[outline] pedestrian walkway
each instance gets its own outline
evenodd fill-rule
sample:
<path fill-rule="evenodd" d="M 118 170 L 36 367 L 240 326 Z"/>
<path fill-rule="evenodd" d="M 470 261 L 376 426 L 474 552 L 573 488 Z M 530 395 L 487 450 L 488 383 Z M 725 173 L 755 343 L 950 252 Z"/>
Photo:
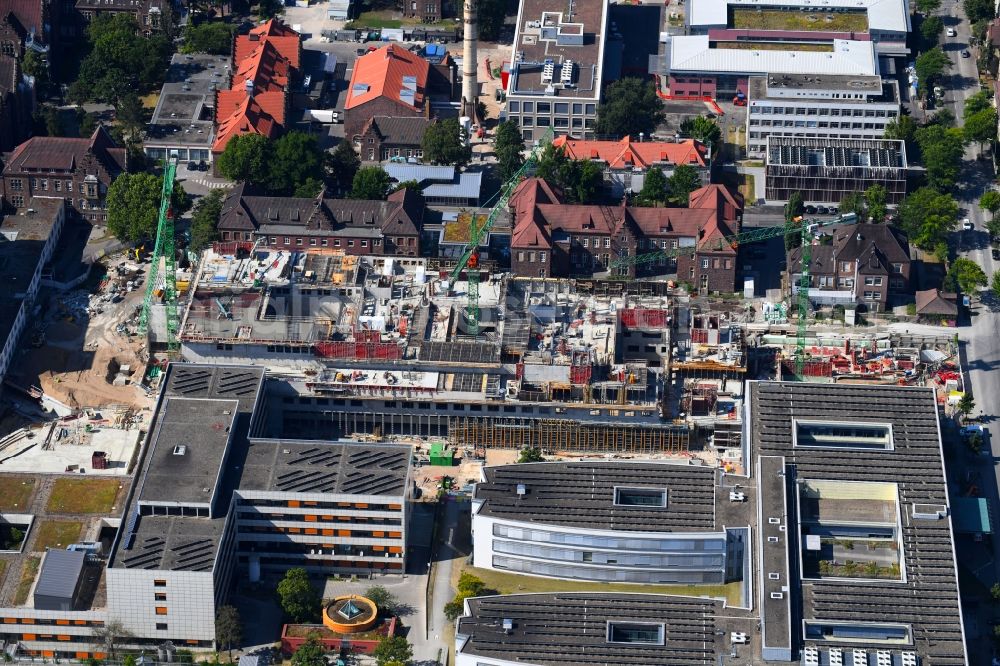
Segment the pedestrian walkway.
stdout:
<path fill-rule="evenodd" d="M 195 183 L 209 189 L 218 189 L 231 187 L 232 183 L 225 181 L 221 181 L 202 178 L 189 178 L 184 179 L 184 182 Z"/>

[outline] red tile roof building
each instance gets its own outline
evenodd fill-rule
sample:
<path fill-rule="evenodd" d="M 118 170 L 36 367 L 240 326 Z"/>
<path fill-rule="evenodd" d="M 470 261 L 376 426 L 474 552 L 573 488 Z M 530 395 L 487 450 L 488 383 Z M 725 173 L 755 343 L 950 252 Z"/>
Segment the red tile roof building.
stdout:
<path fill-rule="evenodd" d="M 638 193 L 642 188 L 645 172 L 650 168 L 659 168 L 669 177 L 677 165 L 684 164 L 694 167 L 700 172 L 703 185 L 709 181 L 710 156 L 707 148 L 704 144 L 691 139 L 679 142 L 635 141 L 628 135 L 619 141 L 574 139 L 567 136 L 560 136 L 553 141 L 553 145 L 561 148 L 568 157 L 577 160 L 592 160 L 602 164 L 606 181 L 613 196 L 621 196 L 627 189 Z"/>
<path fill-rule="evenodd" d="M 257 134 L 271 138 L 277 136 L 286 124 L 289 102 L 289 85 L 297 75 L 301 61 L 301 39 L 299 34 L 275 18 L 234 39 L 233 72 L 230 89 L 217 92 L 216 100 L 216 137 L 212 147 L 213 154 L 220 155 L 234 135 Z"/>
<path fill-rule="evenodd" d="M 96 222 L 106 221 L 106 192 L 112 181 L 126 169 L 126 150 L 117 146 L 103 127 L 98 127 L 90 138 L 34 137 L 19 145 L 5 161 L 2 176 L 2 195 L 5 206 L 20 209 L 24 208 L 32 197 L 65 199 L 68 205 L 86 219 Z"/>
<path fill-rule="evenodd" d="M 520 184 L 511 198 L 510 205 L 514 223 L 511 245 L 513 273 L 523 276 L 562 277 L 602 273 L 615 259 L 690 246 L 697 248 L 692 253 L 643 265 L 638 274 L 677 274 L 678 280 L 689 282 L 703 292 L 732 292 L 735 286 L 736 250 L 723 239 L 738 232 L 742 210 L 742 200 L 722 185 L 709 185 L 691 193 L 689 208 L 643 208 L 626 206 L 564 205 L 558 192 L 542 179 L 530 178 Z M 631 265 L 622 273 L 634 278 L 637 274 L 636 265 Z"/>
<path fill-rule="evenodd" d="M 368 120 L 375 116 L 398 117 L 420 117 L 429 118 L 430 105 L 426 103 L 431 65 L 424 58 L 395 43 L 359 57 L 355 62 L 345 104 L 345 136 L 354 139 L 360 135 Z"/>

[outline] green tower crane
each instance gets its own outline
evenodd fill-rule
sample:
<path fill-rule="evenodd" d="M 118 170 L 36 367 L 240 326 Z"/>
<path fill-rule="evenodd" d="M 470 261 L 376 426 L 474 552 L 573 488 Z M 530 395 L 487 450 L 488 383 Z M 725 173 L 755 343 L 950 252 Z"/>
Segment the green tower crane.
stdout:
<path fill-rule="evenodd" d="M 163 173 L 163 181 L 155 245 L 139 322 L 139 334 L 147 334 L 149 319 L 155 292 L 159 280 L 162 258 L 163 282 L 163 301 L 166 311 L 167 348 L 170 355 L 176 354 L 179 350 L 179 318 L 177 308 L 175 234 L 174 217 L 171 201 L 176 172 L 177 162 L 176 156 L 172 156 L 166 162 Z"/>
<path fill-rule="evenodd" d="M 736 248 L 740 245 L 756 242 L 801 231 L 801 270 L 798 288 L 798 315 L 795 359 L 797 376 L 801 377 L 805 359 L 805 344 L 807 325 L 807 313 L 809 306 L 809 288 L 811 284 L 810 264 L 815 231 L 823 227 L 839 224 L 849 224 L 857 221 L 857 215 L 852 212 L 827 220 L 805 220 L 800 217 L 783 226 L 754 228 L 721 238 L 708 247 L 702 246 L 701 249 L 718 250 L 728 247 Z M 630 265 L 643 265 L 663 259 L 693 254 L 699 249 L 697 245 L 693 245 L 617 259 L 609 264 L 609 273 L 625 273 Z"/>
<path fill-rule="evenodd" d="M 466 332 L 473 336 L 478 335 L 480 318 L 479 299 L 479 248 L 482 241 L 491 229 L 497 217 L 506 209 L 511 196 L 523 177 L 532 173 L 543 150 L 552 141 L 553 131 L 550 126 L 536 144 L 523 165 L 502 187 L 498 195 L 492 199 L 488 216 L 480 226 L 479 222 L 480 212 L 476 210 L 472 215 L 470 225 L 469 240 L 455 267 L 450 274 L 448 280 L 449 285 L 454 286 L 463 271 L 468 267 L 468 272 L 466 278 L 468 286 L 466 312 Z"/>

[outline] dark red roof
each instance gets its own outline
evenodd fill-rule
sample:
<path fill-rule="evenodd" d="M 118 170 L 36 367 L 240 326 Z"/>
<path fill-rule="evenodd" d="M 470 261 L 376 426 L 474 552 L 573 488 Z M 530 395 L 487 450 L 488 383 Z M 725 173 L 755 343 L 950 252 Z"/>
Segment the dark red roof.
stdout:
<path fill-rule="evenodd" d="M 90 138 L 42 137 L 33 137 L 16 147 L 6 165 L 5 172 L 22 172 L 29 169 L 44 172 L 53 170 L 72 172 L 88 153 L 93 153 L 114 177 L 126 169 L 126 151 L 118 147 L 103 126 L 99 126 Z"/>
<path fill-rule="evenodd" d="M 38 41 L 45 42 L 45 36 L 43 16 L 44 9 L 42 0 L 0 0 L 0 16 L 7 16 L 13 14 L 27 33 L 33 33 Z"/>

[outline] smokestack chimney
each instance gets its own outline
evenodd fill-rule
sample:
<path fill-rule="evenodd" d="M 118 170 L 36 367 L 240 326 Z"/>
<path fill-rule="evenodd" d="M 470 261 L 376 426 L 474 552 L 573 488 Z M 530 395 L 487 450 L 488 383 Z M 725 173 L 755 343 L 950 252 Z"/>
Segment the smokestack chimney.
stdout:
<path fill-rule="evenodd" d="M 478 16 L 477 0 L 464 0 L 464 33 L 463 54 L 462 115 L 473 119 L 473 122 L 478 122 L 476 111 L 476 104 L 478 97 L 477 64 Z"/>

